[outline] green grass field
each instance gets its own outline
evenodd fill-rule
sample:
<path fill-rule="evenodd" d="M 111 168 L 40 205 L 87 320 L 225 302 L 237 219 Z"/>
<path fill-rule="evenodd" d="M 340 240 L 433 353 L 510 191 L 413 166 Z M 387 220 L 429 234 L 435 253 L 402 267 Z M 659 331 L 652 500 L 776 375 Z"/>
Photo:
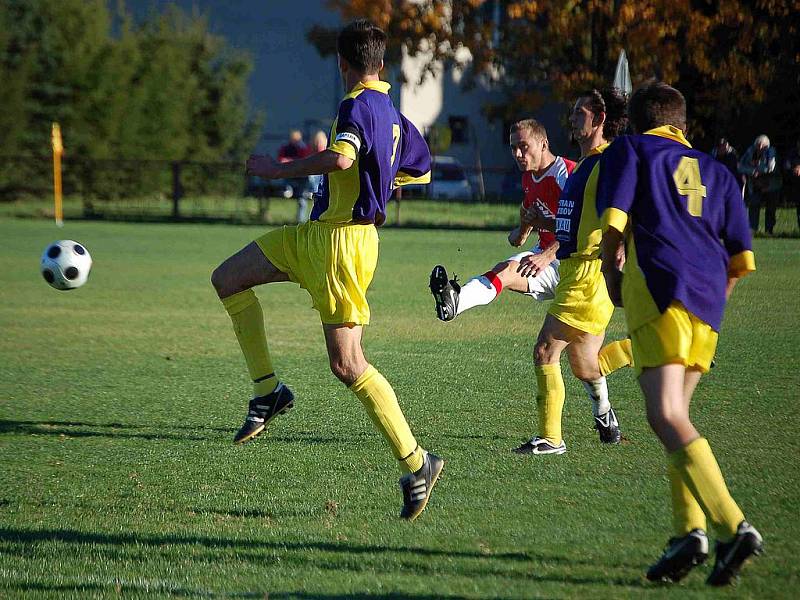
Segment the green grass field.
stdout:
<path fill-rule="evenodd" d="M 533 432 L 535 386 L 530 352 L 546 308 L 511 293 L 446 325 L 436 320 L 426 284 L 430 268 L 439 261 L 463 276 L 482 272 L 510 253 L 502 233 L 387 229 L 382 235 L 380 264 L 370 295 L 374 323 L 366 330 L 367 355 L 394 385 L 419 441 L 446 459 L 445 473 L 425 513 L 413 525 L 397 519 L 401 501 L 394 459 L 357 401 L 329 372 L 320 327 L 305 293 L 287 283 L 259 289 L 277 371 L 298 395 L 295 410 L 275 422 L 267 435 L 238 448 L 230 442 L 244 415 L 250 385 L 228 318 L 208 283 L 212 267 L 263 231 L 257 227 L 71 222 L 61 231 L 47 221 L 0 219 L 0 597 L 62 598 L 163 596 L 229 598 L 430 599 L 434 598 L 796 598 L 798 585 L 800 458 L 800 239 L 756 240 L 757 273 L 742 282 L 729 307 L 714 369 L 696 391 L 693 416 L 699 428 L 710 440 L 735 497 L 765 538 L 767 554 L 749 566 L 736 590 L 709 590 L 703 583 L 708 567 L 698 569 L 677 589 L 647 585 L 642 575 L 672 533 L 664 455 L 646 423 L 640 393 L 630 370 L 615 374 L 609 384 L 626 439 L 620 447 L 601 447 L 593 430 L 589 403 L 579 383 L 565 372 L 567 391 L 564 426 L 569 452 L 561 457 L 519 457 L 509 451 Z M 96 262 L 88 285 L 65 294 L 48 288 L 37 269 L 44 245 L 62 237 L 85 242 Z M 624 337 L 622 317 L 616 313 L 608 336 Z"/>

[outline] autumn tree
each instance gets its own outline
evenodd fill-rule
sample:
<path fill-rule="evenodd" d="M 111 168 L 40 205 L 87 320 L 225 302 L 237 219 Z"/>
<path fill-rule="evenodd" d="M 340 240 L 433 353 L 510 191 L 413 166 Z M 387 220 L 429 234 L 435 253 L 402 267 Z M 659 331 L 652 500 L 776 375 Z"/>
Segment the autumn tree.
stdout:
<path fill-rule="evenodd" d="M 800 4 L 798 0 L 483 0 L 453 1 L 330 0 L 329 4 L 346 18 L 367 17 L 386 29 L 392 45 L 389 60 L 397 60 L 401 46 L 412 54 L 424 52 L 431 62 L 455 60 L 457 48 L 468 48 L 472 56 L 471 74 L 501 73 L 497 83 L 506 89 L 508 101 L 503 105 L 485 107 L 490 114 L 502 119 L 537 108 L 546 92 L 566 101 L 584 88 L 609 84 L 620 49 L 626 49 L 634 84 L 655 76 L 683 90 L 690 105 L 690 129 L 693 137 L 708 145 L 716 135 L 741 136 L 741 144 L 756 129 L 770 130 L 778 140 L 786 142 L 800 134 L 796 117 L 800 79 Z M 323 51 L 330 51 L 330 33 L 315 27 L 308 36 Z"/>

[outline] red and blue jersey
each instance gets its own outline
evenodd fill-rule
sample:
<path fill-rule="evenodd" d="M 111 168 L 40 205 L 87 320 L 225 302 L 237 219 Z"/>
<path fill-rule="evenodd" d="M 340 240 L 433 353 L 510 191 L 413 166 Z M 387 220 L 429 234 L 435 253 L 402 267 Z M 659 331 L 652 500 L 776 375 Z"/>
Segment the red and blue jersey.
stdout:
<path fill-rule="evenodd" d="M 384 224 L 386 215 L 386 204 L 394 187 L 412 183 L 428 183 L 430 179 L 430 151 L 422 136 L 412 123 L 395 108 L 388 94 L 391 85 L 382 81 L 359 82 L 344 98 L 340 104 L 337 117 L 331 129 L 329 149 L 352 159 L 354 163 L 350 168 L 325 175 L 311 214 L 310 219 L 334 223 Z"/>
<path fill-rule="evenodd" d="M 544 217 L 555 219 L 557 210 L 559 198 L 565 186 L 567 179 L 575 167 L 574 161 L 557 156 L 554 161 L 540 177 L 536 177 L 532 171 L 525 171 L 522 176 L 522 185 L 524 194 L 523 207 L 529 208 L 535 205 Z M 543 250 L 552 245 L 556 238 L 554 233 L 541 227 L 538 231 L 539 237 L 539 247 Z"/>
<path fill-rule="evenodd" d="M 639 135 L 624 136 L 616 140 L 602 155 L 597 194 L 597 211 L 602 217 L 603 228 L 612 227 L 625 234 L 627 259 L 622 293 L 629 329 L 633 330 L 663 313 L 673 301 L 679 301 L 691 313 L 718 331 L 722 320 L 728 276 L 738 277 L 755 269 L 749 226 L 739 187 L 734 177 L 723 165 L 704 153 L 692 149 L 681 130 L 671 126 L 663 126 Z"/>

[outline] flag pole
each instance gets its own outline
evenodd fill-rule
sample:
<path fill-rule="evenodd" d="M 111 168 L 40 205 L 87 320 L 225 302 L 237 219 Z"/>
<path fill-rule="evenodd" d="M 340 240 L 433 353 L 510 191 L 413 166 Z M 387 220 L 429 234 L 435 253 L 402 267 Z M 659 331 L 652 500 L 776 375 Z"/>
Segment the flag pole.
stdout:
<path fill-rule="evenodd" d="M 57 227 L 63 227 L 62 181 L 61 168 L 61 159 L 63 152 L 63 145 L 59 123 L 53 123 L 51 133 L 53 153 L 54 194 L 54 214 Z"/>

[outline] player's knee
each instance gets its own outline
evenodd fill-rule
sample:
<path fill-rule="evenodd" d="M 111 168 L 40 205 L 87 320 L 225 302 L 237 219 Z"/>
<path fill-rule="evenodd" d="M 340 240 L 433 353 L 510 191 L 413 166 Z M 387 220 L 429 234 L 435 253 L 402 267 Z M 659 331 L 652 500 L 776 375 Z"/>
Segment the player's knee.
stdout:
<path fill-rule="evenodd" d="M 331 358 L 329 364 L 331 371 L 336 378 L 349 387 L 357 378 L 356 367 L 352 361 L 342 356 L 329 357 Z"/>
<path fill-rule="evenodd" d="M 555 362 L 554 349 L 553 345 L 547 341 L 538 341 L 535 346 L 533 352 L 534 364 L 539 365 L 550 364 Z"/>
<path fill-rule="evenodd" d="M 599 379 L 602 375 L 598 364 L 592 364 L 585 362 L 574 363 L 570 363 L 572 372 L 576 378 L 582 381 L 589 382 Z"/>
<path fill-rule="evenodd" d="M 211 283 L 220 298 L 225 298 L 241 290 L 236 287 L 236 283 L 230 275 L 229 271 L 224 264 L 218 266 L 212 273 L 211 278 Z"/>
<path fill-rule="evenodd" d="M 505 273 L 509 272 L 519 264 L 518 262 L 514 261 L 504 261 L 495 265 L 492 270 L 497 275 L 502 277 Z"/>

